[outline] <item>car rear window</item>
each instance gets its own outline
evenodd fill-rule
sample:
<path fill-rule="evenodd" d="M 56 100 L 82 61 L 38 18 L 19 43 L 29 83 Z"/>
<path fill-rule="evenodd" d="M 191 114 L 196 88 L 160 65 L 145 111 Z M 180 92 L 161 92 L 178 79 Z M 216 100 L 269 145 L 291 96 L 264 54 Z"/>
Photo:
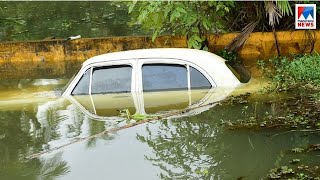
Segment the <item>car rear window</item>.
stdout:
<path fill-rule="evenodd" d="M 196 69 L 190 66 L 190 83 L 191 89 L 198 89 L 211 88 L 212 86 L 211 84 L 205 76 L 200 72 Z"/>

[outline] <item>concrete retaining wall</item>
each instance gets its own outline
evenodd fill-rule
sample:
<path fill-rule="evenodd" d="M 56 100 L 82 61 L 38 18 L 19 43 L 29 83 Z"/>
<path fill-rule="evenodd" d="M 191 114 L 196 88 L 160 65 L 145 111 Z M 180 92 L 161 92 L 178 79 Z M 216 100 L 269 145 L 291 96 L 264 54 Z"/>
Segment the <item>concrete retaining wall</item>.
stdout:
<path fill-rule="evenodd" d="M 80 68 L 81 63 L 90 57 L 106 53 L 134 49 L 148 48 L 177 47 L 187 47 L 187 42 L 185 37 L 181 36 L 162 36 L 157 38 L 155 42 L 152 42 L 150 37 L 119 37 L 97 38 L 86 38 L 69 41 L 70 40 L 50 40 L 23 42 L 6 42 L 0 43 L 0 79 L 17 78 L 56 77 L 67 74 L 72 74 Z M 260 75 L 256 68 L 256 61 L 262 59 L 267 59 L 277 55 L 277 52 L 273 33 L 262 33 L 259 32 L 251 34 L 248 40 L 239 53 L 239 55 L 244 61 L 246 67 L 250 69 L 256 77 Z M 277 32 L 278 41 L 281 55 L 287 55 L 291 53 L 299 53 L 310 52 L 311 48 L 310 43 L 310 36 L 316 41 L 312 50 L 320 52 L 320 31 L 311 31 L 311 34 L 304 31 L 294 31 L 292 32 Z M 219 36 L 213 35 L 209 35 L 209 51 L 216 52 L 222 49 L 237 36 L 237 33 L 231 33 Z"/>

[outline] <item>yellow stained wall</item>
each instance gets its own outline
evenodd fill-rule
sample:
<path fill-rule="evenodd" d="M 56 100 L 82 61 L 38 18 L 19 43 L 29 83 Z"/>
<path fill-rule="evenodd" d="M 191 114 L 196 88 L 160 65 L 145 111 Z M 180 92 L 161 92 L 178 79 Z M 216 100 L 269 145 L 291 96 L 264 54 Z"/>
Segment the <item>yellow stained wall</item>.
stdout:
<path fill-rule="evenodd" d="M 175 47 L 178 48 L 183 47 L 187 47 L 187 39 L 183 36 L 160 36 L 153 43 L 150 37 L 117 37 L 95 38 L 85 38 L 74 40 L 49 40 L 22 42 L 8 42 L 0 43 L 0 79 L 13 78 L 32 78 L 35 74 L 46 77 L 54 77 L 58 75 L 75 72 L 83 61 L 94 56 L 106 53 L 133 49 Z M 274 38 L 274 34 L 269 32 L 265 33 L 257 32 L 251 34 L 243 48 L 239 51 L 239 55 L 243 60 L 246 67 L 253 72 L 253 76 L 260 76 L 256 68 L 256 64 L 257 60 L 266 60 L 277 55 L 277 51 Z M 309 31 L 309 34 L 304 31 L 294 31 L 290 32 L 276 32 L 281 55 L 287 55 L 291 53 L 301 53 L 310 52 L 311 42 L 310 37 L 313 37 L 314 43 L 313 51 L 320 52 L 320 31 Z M 222 49 L 228 44 L 238 35 L 236 32 L 222 35 L 209 35 L 209 51 L 216 52 Z"/>

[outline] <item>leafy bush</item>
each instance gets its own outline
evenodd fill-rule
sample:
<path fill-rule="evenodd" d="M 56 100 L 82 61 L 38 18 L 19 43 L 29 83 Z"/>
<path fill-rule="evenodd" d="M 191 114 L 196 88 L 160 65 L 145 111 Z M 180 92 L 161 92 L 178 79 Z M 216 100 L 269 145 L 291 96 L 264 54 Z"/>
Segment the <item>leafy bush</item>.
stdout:
<path fill-rule="evenodd" d="M 293 87 L 306 85 L 310 85 L 313 87 L 320 87 L 320 54 L 311 54 L 309 55 L 301 55 L 292 57 L 292 58 L 288 57 L 274 58 L 270 60 L 271 66 L 267 67 L 262 61 L 259 61 L 258 64 L 264 71 L 267 76 L 271 77 L 275 83 L 282 87 Z"/>
<path fill-rule="evenodd" d="M 235 7 L 234 1 L 175 1 L 171 0 L 165 1 L 155 0 L 157 1 L 145 1 L 141 2 L 133 1 L 128 4 L 128 10 L 133 18 L 133 22 L 130 24 L 141 24 L 144 29 L 153 31 L 152 41 L 160 34 L 164 34 L 169 32 L 174 35 L 186 35 L 188 39 L 188 47 L 191 48 L 207 50 L 206 41 L 206 34 L 211 33 L 217 33 L 224 32 L 228 26 L 226 25 L 227 19 L 232 11 Z"/>
<path fill-rule="evenodd" d="M 236 52 L 231 52 L 225 49 L 218 51 L 217 54 L 218 55 L 226 60 L 230 63 L 237 63 L 235 62 L 239 61 L 238 56 Z"/>
<path fill-rule="evenodd" d="M 310 82 L 315 84 L 319 84 L 320 80 L 320 56 L 318 55 L 312 55 L 310 56 L 304 56 L 295 60 L 295 61 L 290 62 L 287 66 L 286 69 L 288 72 L 296 82 L 306 82 L 306 83 Z"/>

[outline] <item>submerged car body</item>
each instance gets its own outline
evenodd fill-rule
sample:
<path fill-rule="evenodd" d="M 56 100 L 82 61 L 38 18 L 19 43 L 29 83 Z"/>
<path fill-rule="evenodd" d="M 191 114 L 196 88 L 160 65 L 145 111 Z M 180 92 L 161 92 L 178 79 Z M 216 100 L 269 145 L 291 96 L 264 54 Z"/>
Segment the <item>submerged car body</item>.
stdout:
<path fill-rule="evenodd" d="M 177 116 L 178 117 L 194 115 L 198 114 L 209 109 L 225 98 L 231 93 L 233 92 L 234 88 L 212 88 L 210 89 L 202 89 L 187 91 L 183 90 L 175 91 L 144 92 L 121 93 L 113 94 L 101 94 L 74 96 L 68 96 L 67 98 L 75 105 L 86 115 L 91 119 L 100 120 L 119 120 L 119 111 L 126 109 L 133 114 L 137 113 L 140 114 L 155 114 L 160 115 L 170 113 L 174 111 L 184 111 L 184 113 Z"/>
<path fill-rule="evenodd" d="M 214 54 L 204 51 L 191 49 L 177 48 L 165 48 L 161 49 L 151 49 L 135 50 L 111 53 L 106 54 L 93 57 L 84 62 L 81 69 L 69 85 L 62 96 L 75 95 L 112 93 L 131 92 L 162 91 L 164 90 L 193 89 L 219 87 L 233 87 L 241 84 L 232 72 L 227 67 L 224 59 Z"/>
<path fill-rule="evenodd" d="M 110 53 L 93 57 L 84 62 L 81 69 L 68 86 L 63 94 L 66 97 L 88 115 L 95 119 L 104 118 L 116 115 L 116 110 L 126 109 L 130 109 L 132 113 L 148 114 L 173 109 L 178 109 L 208 104 L 221 100 L 231 93 L 234 88 L 241 84 L 237 78 L 227 67 L 224 59 L 214 54 L 204 51 L 191 49 L 177 48 L 165 48 L 161 49 L 147 49 Z"/>

